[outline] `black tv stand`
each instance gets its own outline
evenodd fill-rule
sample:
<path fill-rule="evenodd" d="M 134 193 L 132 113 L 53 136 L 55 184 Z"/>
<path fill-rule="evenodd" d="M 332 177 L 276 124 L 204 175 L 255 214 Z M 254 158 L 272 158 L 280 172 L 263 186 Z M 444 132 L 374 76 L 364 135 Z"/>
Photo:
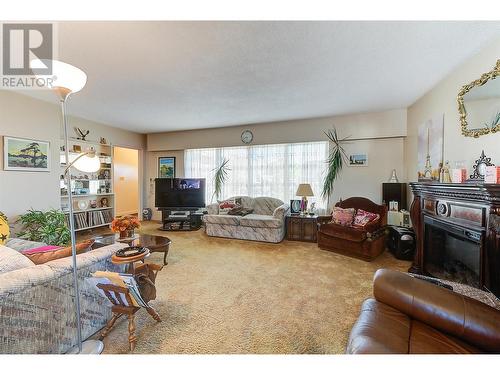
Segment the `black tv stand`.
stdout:
<path fill-rule="evenodd" d="M 159 229 L 163 231 L 192 231 L 197 230 L 201 228 L 202 220 L 202 214 L 196 210 L 177 210 L 162 208 L 158 208 L 162 213 L 162 225 Z"/>

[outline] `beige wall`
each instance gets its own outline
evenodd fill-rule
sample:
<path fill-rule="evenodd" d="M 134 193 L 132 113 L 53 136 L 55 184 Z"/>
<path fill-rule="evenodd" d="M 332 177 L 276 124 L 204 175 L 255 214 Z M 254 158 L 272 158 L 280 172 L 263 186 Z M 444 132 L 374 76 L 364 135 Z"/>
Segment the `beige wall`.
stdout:
<path fill-rule="evenodd" d="M 152 134 L 148 135 L 148 158 L 147 173 L 149 179 L 155 178 L 157 174 L 157 157 L 162 156 L 177 156 L 177 176 L 183 176 L 183 150 L 191 148 L 224 147 L 243 145 L 239 137 L 244 129 L 251 129 L 255 137 L 252 144 L 269 144 L 303 142 L 326 140 L 324 133 L 334 125 L 341 137 L 349 136 L 353 139 L 364 138 L 364 140 L 355 140 L 345 144 L 346 152 L 367 153 L 369 158 L 368 167 L 345 167 L 330 199 L 331 204 L 341 198 L 346 198 L 350 196 L 364 196 L 381 203 L 381 184 L 389 179 L 391 170 L 395 168 L 401 181 L 405 181 L 406 175 L 404 156 L 404 138 L 406 134 L 406 109 L 381 112 L 322 118 L 308 119 L 223 128 Z M 154 209 L 154 182 L 150 180 L 147 188 L 147 205 Z M 153 218 L 160 218 L 157 213 Z"/>
<path fill-rule="evenodd" d="M 462 137 L 461 132 L 456 97 L 461 87 L 480 77 L 480 75 L 491 70 L 500 56 L 500 39 L 460 66 L 430 91 L 408 108 L 408 136 L 406 140 L 405 152 L 407 161 L 407 176 L 410 181 L 415 181 L 417 177 L 417 149 L 418 125 L 437 114 L 444 114 L 444 161 L 449 160 L 452 167 L 455 161 L 465 161 L 468 169 L 468 174 L 471 174 L 474 162 L 484 149 L 487 156 L 491 157 L 494 164 L 500 164 L 500 133 L 492 134 L 478 138 Z"/>
<path fill-rule="evenodd" d="M 118 147 L 113 147 L 114 165 L 114 173 L 115 213 L 117 215 L 138 214 L 140 205 L 139 200 L 139 151 L 134 149 Z"/>
<path fill-rule="evenodd" d="M 30 208 L 39 209 L 60 208 L 59 178 L 60 174 L 59 159 L 59 141 L 61 137 L 61 127 L 60 110 L 57 105 L 38 100 L 24 95 L 6 91 L 0 91 L 0 136 L 10 136 L 28 138 L 50 141 L 51 145 L 52 168 L 50 172 L 29 172 L 3 171 L 3 160 L 1 160 L 0 173 L 0 210 L 13 219 Z M 127 146 L 139 149 L 145 149 L 146 143 L 145 135 L 126 131 L 79 118 L 70 117 L 69 124 L 71 129 L 76 126 L 90 130 L 88 140 L 98 140 L 100 136 L 105 137 L 109 142 L 123 146 Z M 3 159 L 3 139 L 0 143 L 1 154 Z M 68 102 L 68 112 L 71 113 L 71 102 Z M 74 135 L 72 130 L 69 135 Z M 77 100 L 76 96 L 73 100 Z"/>

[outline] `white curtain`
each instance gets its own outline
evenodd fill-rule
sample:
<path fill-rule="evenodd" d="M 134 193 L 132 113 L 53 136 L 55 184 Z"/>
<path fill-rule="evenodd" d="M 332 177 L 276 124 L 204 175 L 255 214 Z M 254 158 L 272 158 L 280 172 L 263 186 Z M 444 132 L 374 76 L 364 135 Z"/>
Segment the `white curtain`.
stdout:
<path fill-rule="evenodd" d="M 206 178 L 206 200 L 207 204 L 212 201 L 214 189 L 213 183 L 214 171 L 225 159 L 229 160 L 228 166 L 230 170 L 228 174 L 228 180 L 223 187 L 221 199 L 239 195 L 246 195 L 254 197 L 263 196 L 278 198 L 288 203 L 292 199 L 301 199 L 294 195 L 299 183 L 310 183 L 315 196 L 309 199 L 310 203 L 314 202 L 321 213 L 326 207 L 326 201 L 322 201 L 321 194 L 323 181 L 326 171 L 326 161 L 328 154 L 328 142 L 308 142 L 303 143 L 264 145 L 202 149 L 191 149 L 185 150 L 185 177 Z"/>

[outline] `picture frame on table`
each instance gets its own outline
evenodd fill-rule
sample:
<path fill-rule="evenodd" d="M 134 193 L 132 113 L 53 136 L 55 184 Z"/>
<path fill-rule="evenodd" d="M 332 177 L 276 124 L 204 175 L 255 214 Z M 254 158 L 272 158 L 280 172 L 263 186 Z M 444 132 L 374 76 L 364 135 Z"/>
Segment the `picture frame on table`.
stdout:
<path fill-rule="evenodd" d="M 176 157 L 159 157 L 158 160 L 158 178 L 175 178 L 176 161 Z"/>
<path fill-rule="evenodd" d="M 290 200 L 290 214 L 293 215 L 299 215 L 301 211 L 301 200 L 293 199 L 295 200 Z"/>
<path fill-rule="evenodd" d="M 51 163 L 50 142 L 46 141 L 24 138 L 5 136 L 3 138 L 3 156 L 4 170 L 7 171 L 45 172 L 50 172 Z"/>

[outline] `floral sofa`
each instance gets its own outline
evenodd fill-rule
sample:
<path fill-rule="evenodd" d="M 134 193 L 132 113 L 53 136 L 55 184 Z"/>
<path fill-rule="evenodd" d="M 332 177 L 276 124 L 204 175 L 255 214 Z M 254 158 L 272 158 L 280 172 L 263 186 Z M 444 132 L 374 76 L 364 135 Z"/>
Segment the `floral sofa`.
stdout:
<path fill-rule="evenodd" d="M 22 354 L 27 353 L 64 353 L 77 344 L 75 305 L 75 291 L 73 285 L 72 258 L 68 257 L 51 261 L 40 265 L 34 265 L 27 257 L 28 263 L 23 263 L 24 267 L 0 273 L 0 353 Z M 77 256 L 79 287 L 83 339 L 90 337 L 104 326 L 111 316 L 109 304 L 85 279 L 98 270 L 123 271 L 122 267 L 111 264 L 111 256 L 118 250 L 128 245 L 124 244 L 114 244 L 95 249 Z M 0 251 L 3 251 L 4 265 L 7 252 L 21 251 L 21 248 L 11 249 L 8 241 L 5 247 L 0 246 Z"/>
<path fill-rule="evenodd" d="M 285 236 L 285 217 L 289 209 L 289 206 L 277 198 L 263 197 L 253 198 L 246 196 L 228 198 L 230 200 L 239 199 L 243 207 L 252 209 L 253 213 L 243 216 L 238 216 L 219 213 L 219 203 L 212 204 L 207 206 L 208 214 L 203 217 L 207 235 L 211 236 L 277 243 L 281 242 Z"/>

